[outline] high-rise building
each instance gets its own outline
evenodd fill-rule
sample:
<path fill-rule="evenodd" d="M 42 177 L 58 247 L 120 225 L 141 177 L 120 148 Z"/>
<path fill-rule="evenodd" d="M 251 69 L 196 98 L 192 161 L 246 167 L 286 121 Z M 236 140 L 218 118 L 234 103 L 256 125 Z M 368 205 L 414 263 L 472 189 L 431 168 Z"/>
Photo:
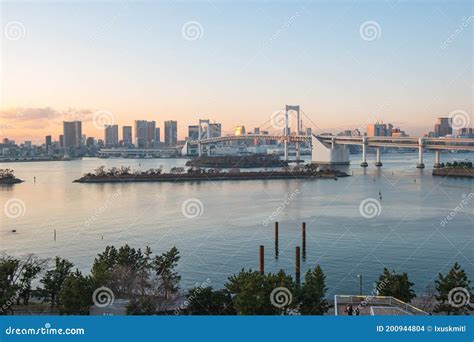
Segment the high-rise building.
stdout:
<path fill-rule="evenodd" d="M 132 144 L 132 127 L 130 126 L 123 126 L 122 129 L 122 141 L 123 145 L 127 146 Z"/>
<path fill-rule="evenodd" d="M 171 147 L 171 146 L 175 146 L 177 143 L 177 121 L 170 120 L 164 122 L 164 128 L 165 132 L 164 133 L 165 141 L 165 145 Z"/>
<path fill-rule="evenodd" d="M 118 125 L 105 125 L 105 143 L 106 147 L 114 147 L 118 145 L 119 138 L 118 135 Z"/>
<path fill-rule="evenodd" d="M 81 146 L 82 134 L 82 122 L 80 121 L 76 121 L 68 122 L 64 121 L 63 124 L 63 135 L 64 145 L 62 145 L 66 148 L 77 148 Z"/>
<path fill-rule="evenodd" d="M 47 148 L 52 145 L 52 139 L 51 135 L 47 135 L 45 138 L 45 144 Z"/>
<path fill-rule="evenodd" d="M 147 121 L 146 143 L 146 147 L 153 147 L 156 137 L 156 122 L 154 121 Z"/>
<path fill-rule="evenodd" d="M 146 146 L 147 138 L 147 121 L 145 120 L 136 120 L 135 123 L 135 146 L 138 148 L 143 148 Z"/>
<path fill-rule="evenodd" d="M 434 130 L 436 136 L 439 137 L 443 137 L 447 135 L 451 135 L 453 134 L 452 125 L 452 119 L 450 118 L 446 118 L 440 117 L 435 125 Z"/>
<path fill-rule="evenodd" d="M 235 130 L 235 135 L 245 135 L 246 133 L 245 126 L 237 126 Z"/>
<path fill-rule="evenodd" d="M 199 125 L 189 125 L 188 128 L 188 141 L 195 141 L 199 140 Z"/>

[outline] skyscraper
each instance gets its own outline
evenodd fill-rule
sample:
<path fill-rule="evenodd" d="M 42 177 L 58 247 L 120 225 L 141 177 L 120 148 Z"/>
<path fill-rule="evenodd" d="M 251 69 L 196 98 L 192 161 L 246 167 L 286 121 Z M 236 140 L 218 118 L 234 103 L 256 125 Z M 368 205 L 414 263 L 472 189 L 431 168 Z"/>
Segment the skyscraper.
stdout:
<path fill-rule="evenodd" d="M 137 148 L 143 148 L 146 146 L 147 136 L 147 121 L 145 120 L 136 120 L 135 123 L 135 144 Z"/>
<path fill-rule="evenodd" d="M 436 136 L 439 137 L 444 137 L 444 136 L 453 134 L 452 125 L 452 119 L 450 118 L 446 118 L 440 117 L 435 125 L 434 130 Z"/>
<path fill-rule="evenodd" d="M 76 121 L 68 122 L 64 121 L 63 124 L 64 148 L 77 148 L 81 146 L 82 132 L 82 122 L 80 121 Z"/>
<path fill-rule="evenodd" d="M 169 147 L 174 146 L 176 146 L 177 142 L 177 121 L 170 120 L 164 122 L 164 127 L 165 133 L 164 131 L 165 141 L 165 145 Z"/>
<path fill-rule="evenodd" d="M 146 143 L 146 147 L 153 147 L 156 137 L 156 122 L 154 121 L 147 121 Z"/>
<path fill-rule="evenodd" d="M 113 147 L 118 145 L 118 139 L 119 141 L 118 134 L 118 125 L 105 125 L 105 143 L 106 147 Z"/>
<path fill-rule="evenodd" d="M 133 144 L 132 143 L 132 127 L 130 126 L 123 126 L 122 129 L 122 141 L 125 146 Z"/>

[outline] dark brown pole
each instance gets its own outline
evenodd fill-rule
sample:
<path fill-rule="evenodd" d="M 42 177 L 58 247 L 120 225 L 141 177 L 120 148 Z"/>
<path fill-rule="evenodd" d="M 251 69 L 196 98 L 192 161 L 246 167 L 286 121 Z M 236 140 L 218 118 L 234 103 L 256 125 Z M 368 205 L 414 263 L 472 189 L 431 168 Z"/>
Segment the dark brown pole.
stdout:
<path fill-rule="evenodd" d="M 279 238 L 279 223 L 277 222 L 275 222 L 275 243 L 278 244 Z"/>
<path fill-rule="evenodd" d="M 261 274 L 264 274 L 264 247 L 265 246 L 261 245 L 260 246 L 259 252 L 260 250 L 259 259 L 259 270 Z"/>
<path fill-rule="evenodd" d="M 302 224 L 302 244 L 303 260 L 307 259 L 306 258 L 306 224 L 304 221 Z"/>
<path fill-rule="evenodd" d="M 296 261 L 295 259 L 296 276 L 296 283 L 299 284 L 300 282 L 300 248 L 301 247 L 297 246 L 295 252 Z"/>

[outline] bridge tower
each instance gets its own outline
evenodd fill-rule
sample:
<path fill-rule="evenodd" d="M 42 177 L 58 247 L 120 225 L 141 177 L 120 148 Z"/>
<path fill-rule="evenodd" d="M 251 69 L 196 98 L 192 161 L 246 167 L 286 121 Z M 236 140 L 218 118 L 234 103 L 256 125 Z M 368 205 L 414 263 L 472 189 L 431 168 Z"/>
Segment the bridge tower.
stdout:
<path fill-rule="evenodd" d="M 199 119 L 198 134 L 199 134 L 198 141 L 198 148 L 199 156 L 203 155 L 202 154 L 202 149 L 201 151 L 202 146 L 200 142 L 202 140 L 211 138 L 210 127 L 210 120 L 208 119 Z M 209 144 L 207 147 L 207 152 L 210 157 L 210 153 L 211 149 Z"/>
<path fill-rule="evenodd" d="M 301 133 L 301 127 L 300 106 L 298 105 L 286 105 L 285 116 L 285 130 L 284 135 L 286 136 L 285 143 L 285 159 L 287 162 L 288 158 L 288 146 L 289 136 L 291 133 L 291 129 L 289 126 L 289 112 L 291 111 L 295 111 L 297 115 L 296 135 L 300 135 Z M 299 146 L 299 142 L 297 140 L 296 145 L 296 159 L 299 160 L 300 158 Z"/>

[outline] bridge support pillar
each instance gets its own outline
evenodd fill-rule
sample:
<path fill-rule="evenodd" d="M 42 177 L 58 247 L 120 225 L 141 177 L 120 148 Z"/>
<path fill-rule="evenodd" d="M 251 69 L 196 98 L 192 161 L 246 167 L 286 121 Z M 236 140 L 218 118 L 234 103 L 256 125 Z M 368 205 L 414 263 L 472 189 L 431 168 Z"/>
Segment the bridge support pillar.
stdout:
<path fill-rule="evenodd" d="M 382 148 L 378 147 L 376 149 L 376 161 L 375 166 L 377 167 L 381 167 L 383 165 L 381 161 L 381 149 Z"/>
<path fill-rule="evenodd" d="M 423 169 L 425 166 L 423 162 L 423 149 L 424 143 L 423 138 L 419 138 L 418 151 L 419 149 L 419 159 L 416 167 L 420 169 Z"/>
<path fill-rule="evenodd" d="M 366 159 L 367 141 L 366 137 L 364 135 L 363 139 L 362 150 L 362 158 L 361 167 L 368 167 L 368 164 Z"/>
<path fill-rule="evenodd" d="M 201 157 L 202 155 L 202 146 L 200 142 L 198 144 L 198 156 Z"/>
<path fill-rule="evenodd" d="M 435 157 L 434 168 L 441 168 L 441 162 L 440 157 L 441 151 L 439 150 L 435 150 Z"/>
<path fill-rule="evenodd" d="M 288 161 L 288 139 L 285 139 L 284 142 L 284 160 L 287 161 Z"/>

